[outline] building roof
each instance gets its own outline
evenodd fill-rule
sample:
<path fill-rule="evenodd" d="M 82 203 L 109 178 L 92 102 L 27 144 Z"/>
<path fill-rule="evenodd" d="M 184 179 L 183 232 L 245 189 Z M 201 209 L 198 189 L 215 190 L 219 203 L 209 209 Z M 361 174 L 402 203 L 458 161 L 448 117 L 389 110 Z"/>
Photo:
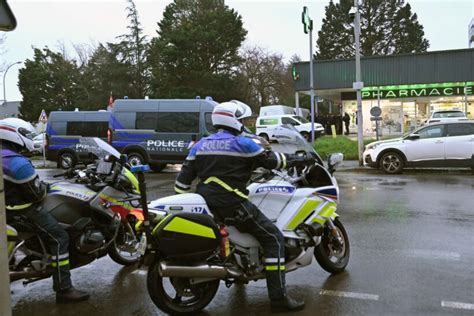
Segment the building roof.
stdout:
<path fill-rule="evenodd" d="M 460 49 L 419 53 L 381 56 L 361 57 L 362 80 L 365 87 L 414 84 L 420 84 L 474 81 L 474 49 Z M 350 59 L 330 60 L 318 60 L 314 62 L 314 88 L 318 90 L 339 89 L 352 89 L 352 84 L 355 80 L 355 58 Z M 294 64 L 299 77 L 294 83 L 295 91 L 308 91 L 310 85 L 309 70 L 309 62 L 299 62 Z"/>

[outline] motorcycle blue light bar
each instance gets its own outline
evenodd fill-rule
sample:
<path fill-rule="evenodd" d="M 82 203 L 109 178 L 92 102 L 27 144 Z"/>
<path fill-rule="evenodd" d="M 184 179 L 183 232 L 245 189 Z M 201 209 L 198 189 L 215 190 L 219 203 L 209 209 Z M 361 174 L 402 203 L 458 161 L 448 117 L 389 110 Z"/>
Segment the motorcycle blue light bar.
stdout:
<path fill-rule="evenodd" d="M 132 166 L 131 171 L 133 173 L 145 172 L 149 172 L 151 170 L 149 166 L 150 165 L 135 165 L 137 166 Z"/>

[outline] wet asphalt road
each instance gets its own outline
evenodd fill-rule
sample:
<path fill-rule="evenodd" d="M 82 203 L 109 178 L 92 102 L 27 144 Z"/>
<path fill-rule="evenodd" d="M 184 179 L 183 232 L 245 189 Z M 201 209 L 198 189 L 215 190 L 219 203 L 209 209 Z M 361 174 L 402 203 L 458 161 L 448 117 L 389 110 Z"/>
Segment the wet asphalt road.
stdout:
<path fill-rule="evenodd" d="M 345 171 L 337 174 L 341 192 L 341 201 L 338 211 L 348 232 L 351 243 L 351 258 L 346 272 L 332 277 L 315 263 L 287 275 L 289 293 L 306 301 L 306 309 L 297 315 L 474 315 L 474 177 L 470 172 L 444 173 L 414 173 L 396 176 L 388 176 L 373 172 L 366 173 Z M 12 284 L 13 315 L 22 315 L 163 315 L 153 304 L 148 296 L 146 288 L 146 271 L 133 268 L 123 268 L 106 257 L 90 265 L 73 271 L 73 281 L 78 288 L 85 289 L 91 293 L 91 299 L 87 302 L 71 305 L 55 305 L 50 279 L 24 286 L 19 281 Z M 264 280 L 244 286 L 234 286 L 228 289 L 221 283 L 218 294 L 201 315 L 269 315 L 269 304 Z M 171 194 L 176 169 L 171 169 L 164 173 L 148 175 L 148 184 L 152 192 L 151 199 Z M 42 170 L 42 176 L 47 179 L 52 173 Z"/>

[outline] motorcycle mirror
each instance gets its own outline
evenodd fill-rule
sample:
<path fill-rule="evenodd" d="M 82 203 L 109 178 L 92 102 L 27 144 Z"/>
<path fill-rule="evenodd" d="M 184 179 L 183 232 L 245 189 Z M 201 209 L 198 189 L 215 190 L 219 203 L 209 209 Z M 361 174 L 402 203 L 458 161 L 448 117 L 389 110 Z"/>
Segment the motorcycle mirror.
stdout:
<path fill-rule="evenodd" d="M 128 161 L 128 156 L 125 154 L 121 154 L 119 159 L 119 163 L 123 165 Z"/>
<path fill-rule="evenodd" d="M 329 169 L 333 169 L 337 166 L 341 164 L 343 160 L 343 154 L 341 153 L 333 153 L 328 156 L 328 165 Z"/>

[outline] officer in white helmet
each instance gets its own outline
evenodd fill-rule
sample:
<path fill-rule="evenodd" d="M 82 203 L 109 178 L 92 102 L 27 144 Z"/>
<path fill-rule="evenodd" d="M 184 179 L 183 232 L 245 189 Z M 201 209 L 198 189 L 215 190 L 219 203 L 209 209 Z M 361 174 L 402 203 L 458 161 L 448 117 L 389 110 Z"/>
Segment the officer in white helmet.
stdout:
<path fill-rule="evenodd" d="M 31 152 L 35 148 L 31 138 L 32 132 L 23 126 L 28 126 L 26 122 L 15 122 L 0 120 L 0 138 L 3 167 L 3 177 L 5 192 L 5 199 L 7 212 L 17 212 L 23 215 L 38 228 L 38 233 L 44 234 L 47 239 L 52 261 L 53 273 L 53 288 L 56 292 L 56 298 L 58 302 L 76 302 L 88 299 L 89 295 L 76 289 L 72 286 L 69 268 L 68 248 L 69 244 L 69 238 L 67 232 L 62 228 L 54 217 L 41 207 L 40 203 L 47 194 L 47 185 L 41 181 L 30 161 L 21 154 L 22 151 Z"/>
<path fill-rule="evenodd" d="M 295 311 L 304 309 L 304 303 L 290 298 L 286 293 L 285 282 L 285 266 L 284 237 L 278 228 L 253 204 L 248 199 L 246 186 L 251 176 L 251 172 L 258 167 L 269 169 L 282 169 L 306 163 L 301 157 L 266 150 L 247 137 L 242 136 L 243 124 L 238 120 L 251 115 L 251 109 L 246 105 L 238 101 L 231 101 L 219 104 L 215 107 L 211 117 L 213 125 L 218 131 L 214 134 L 202 139 L 192 147 L 184 163 L 175 183 L 175 192 L 180 193 L 186 193 L 190 191 L 193 180 L 197 177 L 200 181 L 197 187 L 197 193 L 203 196 L 214 215 L 217 219 L 224 222 L 228 219 L 232 219 L 238 229 L 251 234 L 259 241 L 264 251 L 267 285 L 272 311 Z"/>

